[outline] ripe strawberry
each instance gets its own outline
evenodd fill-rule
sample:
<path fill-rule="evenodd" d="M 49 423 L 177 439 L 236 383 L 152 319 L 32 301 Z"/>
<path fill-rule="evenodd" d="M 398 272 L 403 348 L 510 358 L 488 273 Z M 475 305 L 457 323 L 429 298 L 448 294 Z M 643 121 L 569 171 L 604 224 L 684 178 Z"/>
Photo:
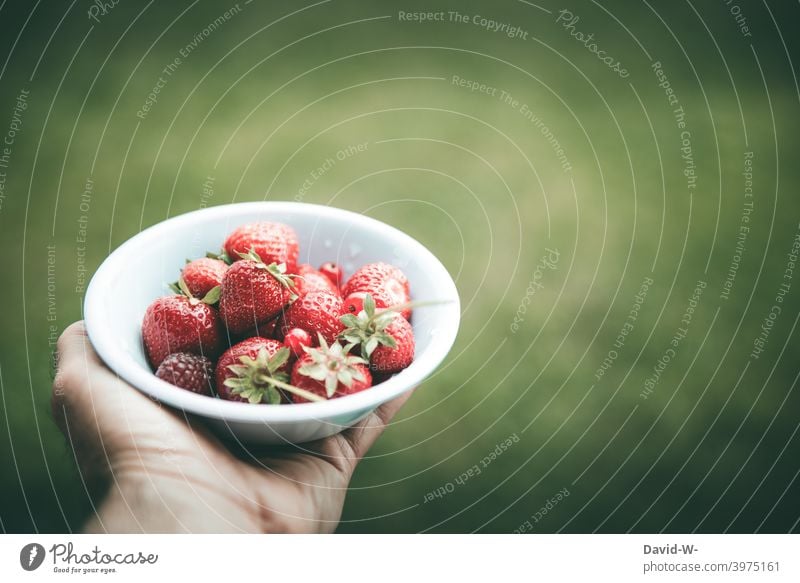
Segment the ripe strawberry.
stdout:
<path fill-rule="evenodd" d="M 180 295 L 174 295 L 156 299 L 146 310 L 142 324 L 142 337 L 148 359 L 154 368 L 158 367 L 169 354 L 176 352 L 187 352 L 204 355 L 213 358 L 217 355 L 221 346 L 219 318 L 215 309 L 200 300 Z"/>
<path fill-rule="evenodd" d="M 328 399 L 341 397 L 359 392 L 372 386 L 372 377 L 362 358 L 348 354 L 338 342 L 329 346 L 323 338 L 319 338 L 320 348 L 308 348 L 305 355 L 297 360 L 293 368 L 291 378 L 293 386 L 318 396 Z M 296 403 L 303 403 L 309 400 L 298 394 L 292 394 L 291 399 Z"/>
<path fill-rule="evenodd" d="M 293 328 L 287 332 L 284 339 L 284 344 L 292 353 L 294 357 L 299 358 L 304 354 L 304 347 L 312 347 L 312 339 L 309 333 L 302 329 L 298 328 Z"/>
<path fill-rule="evenodd" d="M 277 334 L 282 338 L 293 328 L 299 328 L 306 331 L 315 339 L 320 335 L 329 343 L 334 343 L 344 326 L 340 320 L 342 312 L 342 301 L 340 297 L 328 291 L 311 291 L 296 300 L 287 308 L 279 321 Z"/>
<path fill-rule="evenodd" d="M 208 358 L 190 353 L 181 352 L 168 355 L 161 363 L 156 371 L 155 375 L 159 378 L 180 388 L 202 395 L 212 396 L 212 388 L 213 366 Z"/>
<path fill-rule="evenodd" d="M 215 372 L 217 392 L 220 398 L 233 401 L 255 403 L 265 402 L 274 404 L 282 402 L 282 395 L 276 381 L 286 383 L 288 379 L 288 365 L 289 351 L 277 340 L 253 337 L 231 347 L 219 358 Z"/>
<path fill-rule="evenodd" d="M 274 338 L 275 330 L 277 321 L 277 317 L 273 319 L 259 324 L 241 333 L 231 337 L 231 342 L 236 343 L 254 337 L 260 337 L 268 339 Z"/>
<path fill-rule="evenodd" d="M 371 295 L 367 294 L 364 300 L 364 308 L 357 315 L 347 314 L 340 318 L 346 328 L 340 336 L 351 345 L 360 345 L 362 358 L 370 362 L 371 370 L 384 374 L 394 374 L 408 367 L 413 361 L 415 350 L 415 342 L 412 328 L 409 322 L 397 312 L 390 310 L 378 311 Z"/>
<path fill-rule="evenodd" d="M 290 226 L 280 223 L 263 221 L 247 224 L 236 228 L 227 238 L 224 243 L 224 250 L 231 261 L 236 262 L 240 260 L 241 254 L 246 254 L 252 249 L 267 263 L 286 264 L 286 272 L 290 274 L 296 273 L 299 250 L 299 242 L 296 232 Z"/>
<path fill-rule="evenodd" d="M 232 334 L 238 334 L 269 320 L 277 315 L 291 300 L 294 285 L 290 277 L 285 274 L 285 266 L 273 264 L 265 265 L 254 251 L 245 259 L 235 262 L 225 273 L 221 287 L 220 316 Z"/>
<path fill-rule="evenodd" d="M 199 298 L 203 298 L 214 288 L 221 285 L 224 274 L 228 270 L 228 265 L 223 261 L 206 257 L 188 262 L 183 268 L 181 273 L 181 277 L 192 296 Z M 181 290 L 173 288 L 177 293 Z"/>
<path fill-rule="evenodd" d="M 311 291 L 316 291 L 321 290 L 330 292 L 338 296 L 340 293 L 339 288 L 334 285 L 331 281 L 319 271 L 307 264 L 299 264 L 297 272 L 298 277 L 294 280 L 297 290 L 297 295 L 302 296 Z"/>
<path fill-rule="evenodd" d="M 325 262 L 319 269 L 320 273 L 325 276 L 333 283 L 337 290 L 341 290 L 343 282 L 343 273 L 340 267 L 336 263 L 330 262 Z"/>
<path fill-rule="evenodd" d="M 363 308 L 365 294 L 371 294 L 377 308 L 389 308 L 409 303 L 410 299 L 409 285 L 406 277 L 400 269 L 386 263 L 379 262 L 365 265 L 358 269 L 347 282 L 342 291 L 345 311 L 357 315 Z M 411 314 L 410 308 L 405 308 L 400 312 L 404 318 L 409 319 Z"/>
<path fill-rule="evenodd" d="M 409 366 L 413 362 L 415 351 L 415 341 L 411 324 L 399 314 L 395 314 L 393 318 L 382 332 L 394 339 L 394 347 L 390 344 L 380 343 L 371 354 L 370 361 L 370 367 L 372 371 L 388 374 L 398 373 Z"/>

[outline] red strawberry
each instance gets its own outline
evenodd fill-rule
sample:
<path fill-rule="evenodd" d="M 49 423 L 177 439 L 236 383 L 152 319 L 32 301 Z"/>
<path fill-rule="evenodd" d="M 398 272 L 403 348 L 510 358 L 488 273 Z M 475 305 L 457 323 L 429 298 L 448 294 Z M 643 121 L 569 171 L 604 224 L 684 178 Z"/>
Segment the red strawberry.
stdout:
<path fill-rule="evenodd" d="M 187 287 L 191 295 L 198 298 L 203 298 L 214 288 L 221 285 L 223 277 L 228 268 L 227 264 L 221 260 L 205 257 L 188 262 L 182 269 L 181 276 Z"/>
<path fill-rule="evenodd" d="M 337 290 L 341 289 L 343 282 L 343 273 L 340 267 L 336 264 L 332 262 L 326 262 L 319 268 L 319 272 L 326 277 L 333 283 Z"/>
<path fill-rule="evenodd" d="M 157 377 L 180 388 L 196 393 L 212 397 L 212 388 L 213 366 L 209 358 L 189 353 L 181 352 L 168 355 L 161 363 L 155 373 Z"/>
<path fill-rule="evenodd" d="M 275 331 L 277 320 L 277 318 L 258 324 L 258 325 L 232 337 L 230 342 L 235 343 L 254 337 L 260 337 L 268 339 L 274 338 Z"/>
<path fill-rule="evenodd" d="M 370 367 L 372 371 L 388 374 L 397 373 L 406 368 L 413 362 L 415 350 L 415 341 L 411 324 L 399 314 L 395 314 L 389 324 L 382 331 L 394 339 L 394 345 L 380 343 L 371 354 L 370 361 Z"/>
<path fill-rule="evenodd" d="M 299 242 L 296 232 L 290 226 L 280 223 L 263 221 L 247 224 L 236 228 L 227 238 L 224 243 L 224 250 L 230 260 L 236 262 L 240 260 L 241 254 L 246 254 L 252 249 L 260 256 L 265 263 L 285 264 L 287 273 L 292 274 L 296 273 L 299 250 Z"/>
<path fill-rule="evenodd" d="M 372 377 L 362 358 L 348 354 L 339 343 L 335 343 L 330 346 L 321 338 L 319 348 L 309 348 L 304 356 L 297 360 L 293 368 L 291 379 L 293 386 L 327 399 L 336 398 L 356 393 L 366 389 L 372 386 Z M 291 399 L 296 403 L 303 403 L 309 401 L 301 395 L 292 394 Z"/>
<path fill-rule="evenodd" d="M 338 296 L 340 293 L 339 288 L 334 285 L 331 281 L 319 271 L 307 264 L 300 264 L 297 271 L 298 277 L 294 279 L 297 290 L 297 295 L 302 296 L 311 291 L 315 291 L 322 290 L 331 292 Z"/>
<path fill-rule="evenodd" d="M 288 365 L 289 351 L 277 340 L 253 337 L 231 347 L 219 358 L 215 372 L 217 392 L 220 398 L 227 400 L 254 403 L 280 403 L 283 397 L 276 381 L 284 383 L 288 381 Z"/>
<path fill-rule="evenodd" d="M 370 369 L 383 374 L 397 373 L 408 367 L 413 361 L 415 350 L 415 341 L 410 323 L 398 313 L 390 310 L 381 311 L 377 309 L 371 295 L 367 294 L 364 300 L 364 309 L 357 316 L 350 314 L 342 316 L 341 321 L 346 327 L 341 336 L 345 341 L 354 345 L 360 345 L 362 357 L 370 362 Z"/>
<path fill-rule="evenodd" d="M 225 273 L 221 287 L 220 316 L 232 334 L 238 334 L 267 321 L 276 316 L 291 299 L 293 284 L 282 268 L 274 263 L 267 265 L 262 262 L 257 254 L 251 252 L 248 259 L 235 262 Z"/>
<path fill-rule="evenodd" d="M 340 320 L 342 312 L 342 301 L 339 296 L 328 291 L 312 291 L 294 301 L 285 311 L 279 322 L 277 334 L 283 337 L 293 328 L 299 328 L 309 333 L 314 340 L 320 335 L 329 343 L 334 343 L 344 326 Z"/>
<path fill-rule="evenodd" d="M 180 295 L 174 295 L 156 299 L 146 310 L 142 324 L 142 337 L 146 352 L 151 364 L 155 369 L 170 354 L 176 352 L 189 352 L 214 358 L 218 353 L 221 346 L 219 318 L 215 309 L 200 300 Z"/>
<path fill-rule="evenodd" d="M 304 347 L 311 347 L 313 343 L 310 334 L 304 330 L 299 328 L 293 328 L 287 332 L 284 338 L 284 344 L 292 353 L 296 357 L 301 357 L 304 353 Z"/>
<path fill-rule="evenodd" d="M 400 269 L 386 263 L 379 262 L 365 265 L 358 269 L 347 282 L 342 290 L 345 311 L 356 315 L 362 310 L 365 295 L 370 294 L 378 308 L 389 308 L 409 303 L 410 299 L 409 285 L 406 277 Z M 411 314 L 410 307 L 400 311 L 404 318 L 409 319 Z"/>

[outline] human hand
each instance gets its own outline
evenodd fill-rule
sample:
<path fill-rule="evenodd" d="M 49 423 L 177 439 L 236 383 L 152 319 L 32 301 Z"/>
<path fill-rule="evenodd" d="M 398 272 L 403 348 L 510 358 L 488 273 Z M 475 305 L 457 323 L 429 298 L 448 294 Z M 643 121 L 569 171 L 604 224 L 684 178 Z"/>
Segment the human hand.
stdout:
<path fill-rule="evenodd" d="M 348 484 L 357 464 L 410 394 L 386 404 L 355 426 L 337 435 L 300 446 L 271 448 L 266 455 L 231 450 L 197 420 L 159 404 L 121 380 L 102 363 L 89 343 L 82 321 L 67 327 L 58 342 L 58 370 L 53 387 L 53 416 L 72 447 L 84 481 L 104 483 L 107 491 L 84 529 L 90 532 L 332 532 L 339 522 Z"/>

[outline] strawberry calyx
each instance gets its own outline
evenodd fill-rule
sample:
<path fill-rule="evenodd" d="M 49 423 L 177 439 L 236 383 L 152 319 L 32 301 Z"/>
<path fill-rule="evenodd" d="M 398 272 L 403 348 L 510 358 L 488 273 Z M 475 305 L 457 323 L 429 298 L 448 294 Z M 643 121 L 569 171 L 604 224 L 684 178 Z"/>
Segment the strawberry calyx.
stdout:
<path fill-rule="evenodd" d="M 349 343 L 348 346 L 360 345 L 362 357 L 367 360 L 378 346 L 382 344 L 392 348 L 396 347 L 395 339 L 389 334 L 385 330 L 398 312 L 405 308 L 404 305 L 378 311 L 373 298 L 371 294 L 365 294 L 363 301 L 363 308 L 357 315 L 351 314 L 346 314 L 340 317 L 340 321 L 346 326 L 339 336 Z"/>
<path fill-rule="evenodd" d="M 205 253 L 207 258 L 220 260 L 224 262 L 228 265 L 231 265 L 233 262 L 231 258 L 228 255 L 225 250 L 221 250 L 219 253 L 209 252 Z"/>
<path fill-rule="evenodd" d="M 169 287 L 176 293 L 184 296 L 188 298 L 191 305 L 197 305 L 200 303 L 204 303 L 210 305 L 214 305 L 219 301 L 221 293 L 221 286 L 216 286 L 211 289 L 201 298 L 195 297 L 191 292 L 182 276 L 177 280 L 179 281 L 169 284 Z"/>
<path fill-rule="evenodd" d="M 364 365 L 368 362 L 359 357 L 349 354 L 349 349 L 336 342 L 329 346 L 321 334 L 318 334 L 319 340 L 319 347 L 315 348 L 309 347 L 304 347 L 305 352 L 311 357 L 312 362 L 302 366 L 298 369 L 299 373 L 312 379 L 324 383 L 326 393 L 328 398 L 333 397 L 340 382 L 347 387 L 351 387 L 354 381 L 362 382 L 366 380 L 364 373 L 355 365 Z"/>
<path fill-rule="evenodd" d="M 360 344 L 363 359 L 369 360 L 375 349 L 381 344 L 395 349 L 397 345 L 395 339 L 385 331 L 394 318 L 404 310 L 450 303 L 449 301 L 413 301 L 386 308 L 378 309 L 371 294 L 365 293 L 363 299 L 363 306 L 357 315 L 350 313 L 346 313 L 340 317 L 340 321 L 345 325 L 345 329 L 340 333 L 340 337 L 346 341 L 348 349 Z"/>
<path fill-rule="evenodd" d="M 266 402 L 270 404 L 278 404 L 282 401 L 279 389 L 295 394 L 311 401 L 324 400 L 319 396 L 289 384 L 289 378 L 288 374 L 279 370 L 289 360 L 290 352 L 288 348 L 283 347 L 270 357 L 266 348 L 261 348 L 254 359 L 247 354 L 240 357 L 240 364 L 229 365 L 228 369 L 235 375 L 226 379 L 223 384 L 231 389 L 231 393 L 245 398 L 252 404 Z"/>
<path fill-rule="evenodd" d="M 294 275 L 286 273 L 287 269 L 286 263 L 282 263 L 278 264 L 274 263 L 266 264 L 252 246 L 247 253 L 238 253 L 242 259 L 254 261 L 259 269 L 265 270 L 277 280 L 283 286 L 291 290 L 295 290 Z"/>

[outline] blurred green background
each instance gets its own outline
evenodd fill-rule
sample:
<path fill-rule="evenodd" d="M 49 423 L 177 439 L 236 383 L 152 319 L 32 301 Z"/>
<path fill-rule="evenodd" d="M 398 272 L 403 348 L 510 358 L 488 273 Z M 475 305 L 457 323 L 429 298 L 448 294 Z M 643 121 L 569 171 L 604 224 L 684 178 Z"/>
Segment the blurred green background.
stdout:
<path fill-rule="evenodd" d="M 340 532 L 626 532 L 785 532 L 797 529 L 800 516 L 797 332 L 800 280 L 790 255 L 800 219 L 798 162 L 797 4 L 777 2 L 482 2 L 196 2 L 34 3 L 13 0 L 0 4 L 0 133 L 6 142 L 0 152 L 0 267 L 3 305 L 0 344 L 0 528 L 6 532 L 78 530 L 90 507 L 70 451 L 50 419 L 49 404 L 54 336 L 81 315 L 81 265 L 89 276 L 112 250 L 146 226 L 202 206 L 252 200 L 300 200 L 363 212 L 408 232 L 439 256 L 457 280 L 464 310 L 459 338 L 445 366 L 418 392 L 356 472 Z M 670 353 L 671 342 L 691 306 L 691 323 Z M 442 20 L 414 21 L 406 14 L 436 12 Z M 511 436 L 511 444 L 489 463 L 480 462 Z M 767 318 L 764 351 L 752 353 Z M 360 143 L 363 151 L 337 159 L 337 153 Z M 155 103 L 144 113 L 148 94 L 160 85 Z M 706 285 L 695 306 L 690 300 L 699 281 Z M 329 157 L 336 161 L 327 171 L 313 174 Z M 481 473 L 459 478 L 477 464 Z"/>

